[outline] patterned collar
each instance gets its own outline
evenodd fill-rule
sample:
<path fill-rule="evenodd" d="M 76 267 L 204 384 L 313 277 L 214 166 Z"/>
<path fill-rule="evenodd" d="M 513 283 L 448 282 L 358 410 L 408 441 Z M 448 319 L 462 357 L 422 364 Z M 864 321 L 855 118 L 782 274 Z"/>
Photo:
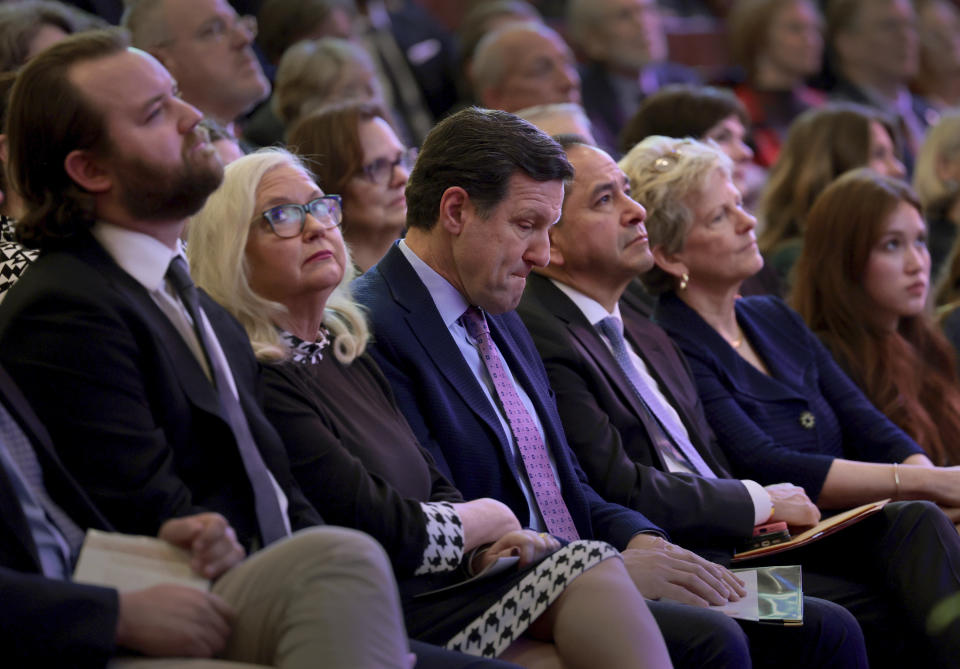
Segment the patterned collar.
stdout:
<path fill-rule="evenodd" d="M 0 237 L 3 241 L 14 242 L 16 241 L 15 232 L 15 219 L 2 214 L 0 214 Z"/>
<path fill-rule="evenodd" d="M 295 363 L 310 364 L 318 364 L 323 358 L 323 352 L 330 342 L 330 338 L 329 331 L 321 325 L 316 342 L 307 342 L 288 332 L 284 331 L 280 331 L 280 336 L 289 348 L 291 352 L 291 358 Z"/>

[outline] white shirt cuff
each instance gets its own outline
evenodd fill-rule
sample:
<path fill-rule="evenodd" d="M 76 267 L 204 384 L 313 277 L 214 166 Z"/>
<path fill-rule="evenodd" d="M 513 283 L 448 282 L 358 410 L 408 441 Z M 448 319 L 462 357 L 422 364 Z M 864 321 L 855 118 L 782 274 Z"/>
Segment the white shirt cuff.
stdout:
<path fill-rule="evenodd" d="M 741 480 L 752 500 L 755 512 L 755 517 L 754 526 L 768 522 L 774 510 L 772 501 L 770 495 L 761 485 L 754 481 L 750 480 Z"/>

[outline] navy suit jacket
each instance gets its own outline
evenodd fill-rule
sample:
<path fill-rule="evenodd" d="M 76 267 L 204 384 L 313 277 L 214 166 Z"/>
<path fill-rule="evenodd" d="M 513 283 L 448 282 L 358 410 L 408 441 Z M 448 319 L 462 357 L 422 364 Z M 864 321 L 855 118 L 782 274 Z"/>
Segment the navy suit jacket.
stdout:
<path fill-rule="evenodd" d="M 235 529 L 240 542 L 249 549 L 258 533 L 252 490 L 229 424 L 221 414 L 217 392 L 177 330 L 139 282 L 120 268 L 92 236 L 84 233 L 62 250 L 44 254 L 11 289 L 0 306 L 0 359 L 49 431 L 63 463 L 118 531 L 154 536 L 167 519 L 207 511 L 221 512 Z M 294 530 L 323 522 L 294 482 L 282 441 L 262 411 L 259 369 L 242 326 L 201 291 L 201 304 L 229 361 L 243 409 L 263 459 L 289 500 L 289 519 Z"/>
<path fill-rule="evenodd" d="M 399 405 L 422 445 L 429 449 L 441 469 L 467 498 L 492 497 L 505 502 L 523 522 L 530 514 L 518 480 L 517 465 L 494 408 L 487 399 L 440 316 L 433 299 L 397 245 L 393 246 L 381 262 L 355 281 L 353 287 L 356 299 L 368 308 L 375 336 L 371 352 L 391 383 Z M 592 489 L 567 444 L 545 372 L 534 345 L 516 313 L 511 312 L 500 315 L 487 315 L 491 333 L 506 362 L 533 401 L 555 460 L 562 493 L 581 538 L 605 540 L 622 550 L 636 533 L 661 531 L 639 513 L 604 500 Z"/>
<path fill-rule="evenodd" d="M 51 666 L 63 664 L 68 657 L 71 667 L 103 667 L 113 652 L 118 608 L 117 592 L 112 589 L 78 584 L 44 577 L 33 538 L 19 500 L 4 468 L 0 467 L 0 603 L 0 641 L 4 648 L 4 661 L 14 666 Z M 89 500 L 63 468 L 52 448 L 48 434 L 6 372 L 0 369 L 0 400 L 31 442 L 44 474 L 44 485 L 50 497 L 70 515 L 81 528 L 111 529 Z"/>
<path fill-rule="evenodd" d="M 606 499 L 637 510 L 668 531 L 675 541 L 703 552 L 720 550 L 728 557 L 737 542 L 751 535 L 755 519 L 754 504 L 741 482 L 730 479 L 729 466 L 706 421 L 689 368 L 664 331 L 642 316 L 633 316 L 621 305 L 626 337 L 645 361 L 669 402 L 677 410 L 696 448 L 719 478 L 709 479 L 693 474 L 669 473 L 649 437 L 652 418 L 640 403 L 628 379 L 600 335 L 570 298 L 543 276 L 530 275 L 518 311 L 542 357 L 553 390 L 568 441 L 594 488 Z"/>
<path fill-rule="evenodd" d="M 819 340 L 781 299 L 767 296 L 747 297 L 737 300 L 736 313 L 739 326 L 771 373 L 767 377 L 743 359 L 724 339 L 693 310 L 671 292 L 660 296 L 655 318 L 677 342 L 691 365 L 706 414 L 737 475 L 766 484 L 787 481 L 803 486 L 810 498 L 816 500 L 834 458 L 879 462 L 899 462 L 922 450 L 914 441 L 872 405 L 859 388 L 842 371 Z"/>

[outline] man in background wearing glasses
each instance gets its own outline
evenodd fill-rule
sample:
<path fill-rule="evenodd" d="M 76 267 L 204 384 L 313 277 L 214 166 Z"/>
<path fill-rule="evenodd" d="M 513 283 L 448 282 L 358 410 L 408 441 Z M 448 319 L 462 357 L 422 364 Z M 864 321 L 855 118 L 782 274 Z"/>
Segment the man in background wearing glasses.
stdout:
<path fill-rule="evenodd" d="M 207 115 L 212 117 L 233 133 L 233 122 L 269 95 L 270 86 L 252 49 L 252 44 L 257 34 L 257 19 L 252 16 L 238 16 L 226 0 L 133 0 L 124 14 L 122 25 L 130 31 L 133 45 L 154 55 L 178 82 L 182 98 Z"/>

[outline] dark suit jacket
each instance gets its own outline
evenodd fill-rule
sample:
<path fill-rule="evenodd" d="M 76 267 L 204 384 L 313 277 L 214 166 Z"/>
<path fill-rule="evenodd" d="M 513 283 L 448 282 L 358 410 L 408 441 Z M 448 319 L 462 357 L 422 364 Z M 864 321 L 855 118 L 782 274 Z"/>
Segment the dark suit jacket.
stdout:
<path fill-rule="evenodd" d="M 671 292 L 660 296 L 655 318 L 679 345 L 691 365 L 707 418 L 725 450 L 736 475 L 766 484 L 787 481 L 804 487 L 809 497 L 816 502 L 831 463 L 836 457 L 875 462 L 899 462 L 922 449 L 873 406 L 796 314 L 779 297 L 745 297 L 736 301 L 737 321 L 756 352 L 765 362 L 771 376 L 763 374 L 744 360 L 710 325 Z"/>
<path fill-rule="evenodd" d="M 619 134 L 636 110 L 622 109 L 608 69 L 600 63 L 592 62 L 583 65 L 580 69 L 582 98 L 585 111 L 590 119 L 594 136 L 602 148 L 615 157 L 619 156 Z M 670 84 L 701 84 L 700 77 L 690 68 L 673 62 L 666 62 L 651 65 L 657 89 Z M 643 93 L 637 84 L 637 101 L 641 100 Z"/>
<path fill-rule="evenodd" d="M 643 409 L 627 378 L 603 340 L 574 302 L 543 276 L 530 275 L 518 312 L 531 334 L 546 367 L 567 438 L 594 488 L 606 499 L 637 510 L 668 531 L 675 541 L 687 547 L 734 549 L 737 540 L 750 536 L 755 518 L 753 502 L 741 482 L 727 478 L 708 479 L 692 474 L 668 473 L 649 437 L 649 414 Z M 664 331 L 642 316 L 628 317 L 624 309 L 625 335 L 645 362 L 685 424 L 694 445 L 717 476 L 730 476 L 726 459 L 713 442 L 689 369 Z"/>
<path fill-rule="evenodd" d="M 398 403 L 419 440 L 432 453 L 439 466 L 467 499 L 489 496 L 505 502 L 523 522 L 530 513 L 518 482 L 517 466 L 498 418 L 445 326 L 430 295 L 396 244 L 380 263 L 354 282 L 355 298 L 368 308 L 376 338 L 371 352 L 393 387 Z M 562 493 L 581 537 L 603 539 L 622 550 L 636 533 L 659 530 L 640 514 L 604 500 L 592 489 L 568 447 L 545 372 L 534 345 L 515 312 L 488 317 L 491 333 L 509 368 L 528 392 L 541 420 L 556 462 Z"/>
<path fill-rule="evenodd" d="M 258 532 L 252 492 L 232 431 L 221 415 L 217 393 L 183 339 L 142 286 L 115 263 L 91 235 L 83 234 L 65 249 L 43 255 L 9 292 L 0 308 L 0 358 L 50 432 L 61 459 L 106 517 L 122 532 L 154 535 L 165 520 L 203 511 L 217 511 L 226 517 L 248 549 Z M 264 460 L 288 498 L 291 525 L 295 530 L 322 522 L 294 483 L 281 439 L 262 413 L 258 367 L 243 328 L 224 310 L 201 292 L 201 303 L 231 366 L 243 409 Z"/>
<path fill-rule="evenodd" d="M 0 641 L 4 648 L 4 661 L 13 666 L 52 666 L 61 664 L 68 658 L 71 667 L 102 667 L 113 653 L 118 604 L 116 590 L 50 579 L 43 576 L 37 550 L 19 500 L 4 469 L 0 467 L 0 599 Z M 109 528 L 106 522 L 63 468 L 52 449 L 49 436 L 5 371 L 0 368 L 0 400 L 30 440 L 44 473 L 44 483 L 50 497 L 82 527 Z"/>

